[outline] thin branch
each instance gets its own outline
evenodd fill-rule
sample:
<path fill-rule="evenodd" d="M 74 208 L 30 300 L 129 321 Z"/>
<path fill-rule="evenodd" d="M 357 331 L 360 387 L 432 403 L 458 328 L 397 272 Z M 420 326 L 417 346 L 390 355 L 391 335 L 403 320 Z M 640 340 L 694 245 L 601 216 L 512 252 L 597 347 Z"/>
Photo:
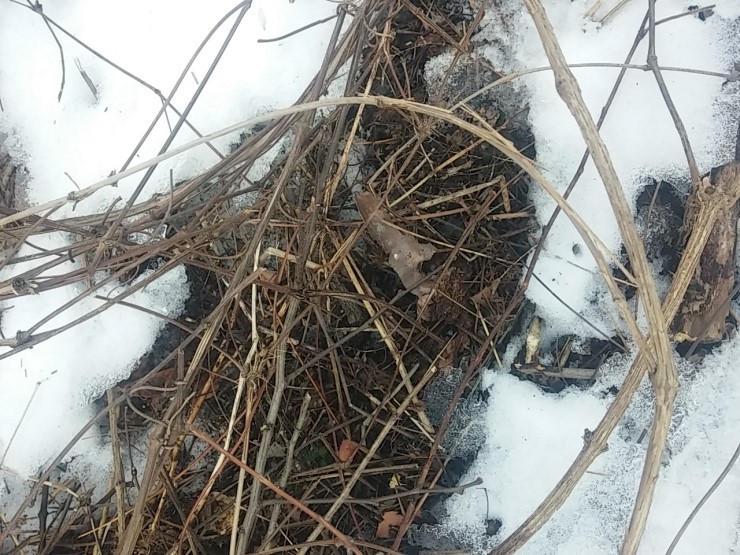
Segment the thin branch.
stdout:
<path fill-rule="evenodd" d="M 358 555 L 362 555 L 349 537 L 343 534 L 333 526 L 327 520 L 308 508 L 297 499 L 296 499 L 275 485 L 267 478 L 246 465 L 232 454 L 226 451 L 206 434 L 196 429 L 191 429 L 191 434 L 205 442 L 215 450 L 229 459 L 234 464 L 249 474 L 260 484 L 268 488 L 316 521 L 321 528 L 329 530 L 347 549 Z M 307 541 L 312 541 L 314 538 Z"/>
<path fill-rule="evenodd" d="M 330 522 L 337 511 L 349 494 L 362 475 L 362 473 L 377 452 L 385 438 L 421 391 L 436 373 L 437 367 L 433 364 L 421 378 L 419 382 L 406 397 L 396 410 L 392 412 L 391 416 L 369 449 L 367 453 L 345 485 L 340 496 L 324 514 L 324 518 L 326 522 Z M 319 536 L 326 525 L 319 523 L 314 529 L 307 539 L 308 542 L 314 541 Z M 303 547 L 298 552 L 299 555 L 305 555 L 307 548 Z"/>
<path fill-rule="evenodd" d="M 260 43 L 264 43 L 277 42 L 298 34 L 313 27 L 317 26 L 330 21 L 338 17 L 338 13 L 325 18 L 317 20 L 285 34 L 281 36 L 276 37 L 267 39 L 258 39 L 257 42 Z M 342 9 L 341 5 L 338 9 Z"/>
<path fill-rule="evenodd" d="M 647 64 L 653 73 L 667 108 L 673 120 L 684 150 L 687 160 L 692 183 L 695 189 L 699 187 L 700 176 L 689 138 L 684 125 L 673 102 L 659 66 L 656 51 L 656 39 L 655 0 L 649 0 L 649 30 L 648 34 L 649 40 L 647 60 Z"/>
<path fill-rule="evenodd" d="M 666 555 L 671 555 L 674 551 L 683 535 L 695 517 L 704 505 L 725 479 L 740 456 L 740 443 L 720 475 L 711 486 L 699 502 L 694 508 L 677 533 L 666 552 Z"/>
<path fill-rule="evenodd" d="M 252 0 L 247 0 L 242 7 L 237 17 L 207 71 L 202 81 L 197 88 L 185 109 L 159 151 L 160 155 L 166 153 L 182 127 L 223 56 L 247 12 L 251 8 Z M 111 239 L 114 232 L 118 229 L 153 174 L 158 165 L 154 164 L 150 166 L 122 209 L 118 214 L 115 221 L 101 240 L 89 269 L 90 275 L 95 272 L 103 253 L 105 243 Z"/>
<path fill-rule="evenodd" d="M 311 398 L 310 394 L 306 393 L 304 396 L 294 430 L 288 445 L 283 471 L 278 484 L 282 489 L 286 488 L 290 474 L 293 469 L 295 449 L 301 434 L 303 433 L 308 414 Z M 274 505 L 265 537 L 265 541 L 269 542 L 276 530 L 280 509 L 279 505 Z M 261 549 L 270 547 L 271 546 L 263 544 Z M 308 503 L 304 499 L 303 503 Z"/>
<path fill-rule="evenodd" d="M 49 30 L 59 50 L 62 75 L 61 73 L 61 83 L 57 98 L 58 102 L 62 100 L 61 99 L 65 85 L 66 75 L 66 68 L 64 52 L 63 48 L 46 15 L 44 14 L 42 5 L 39 2 L 33 3 L 29 0 L 27 0 L 28 7 L 32 10 L 40 15 L 44 21 L 45 24 Z"/>

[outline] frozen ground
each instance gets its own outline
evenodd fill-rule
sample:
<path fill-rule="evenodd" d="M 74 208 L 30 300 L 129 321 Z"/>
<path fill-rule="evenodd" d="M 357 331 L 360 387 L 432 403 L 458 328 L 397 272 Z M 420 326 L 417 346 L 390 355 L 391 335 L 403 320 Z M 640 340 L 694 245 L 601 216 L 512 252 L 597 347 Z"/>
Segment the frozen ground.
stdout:
<path fill-rule="evenodd" d="M 488 430 L 483 449 L 462 483 L 482 476 L 484 484 L 450 500 L 445 507 L 450 517 L 435 534 L 486 551 L 516 529 L 557 483 L 582 447 L 584 429 L 594 429 L 613 398 L 609 386 L 619 386 L 630 361 L 615 361 L 603 370 L 599 382 L 589 391 L 567 390 L 559 395 L 547 395 L 530 383 L 520 382 L 505 372 L 519 345 L 511 345 L 502 369 L 491 370 L 486 377 L 491 395 L 485 417 Z M 664 554 L 679 528 L 730 459 L 740 440 L 736 427 L 740 384 L 736 369 L 740 340 L 736 338 L 693 370 L 679 362 L 682 386 L 665 461 L 640 554 Z M 647 440 L 638 441 L 650 424 L 653 409 L 651 392 L 645 383 L 611 440 L 608 452 L 600 456 L 566 504 L 520 552 L 533 554 L 616 553 L 627 525 L 640 476 Z M 686 161 L 674 126 L 651 73 L 631 69 L 627 74 L 601 131 L 629 199 L 633 200 L 648 178 L 663 178 L 685 187 L 689 181 Z M 716 77 L 677 71 L 664 71 L 668 87 L 689 134 L 701 173 L 732 159 L 740 109 L 738 86 Z M 618 316 L 597 275 L 595 264 L 585 248 L 573 249 L 582 240 L 566 217 L 559 217 L 534 272 L 574 310 L 609 334 L 619 327 Z M 695 15 L 671 20 L 657 27 L 657 53 L 660 65 L 728 74 L 740 59 L 738 35 L 740 8 L 734 0 L 717 1 L 714 15 L 703 21 Z M 631 1 L 603 26 L 584 16 L 592 1 L 543 1 L 569 64 L 624 63 L 647 10 L 647 2 Z M 573 175 L 585 148 L 575 121 L 557 95 L 551 73 L 545 70 L 514 81 L 530 107 L 529 118 L 535 136 L 538 163 L 548 178 L 563 192 Z M 522 1 L 507 0 L 484 22 L 487 44 L 478 48 L 499 69 L 510 73 L 549 65 Z M 740 500 L 736 495 L 740 469 L 735 467 L 689 528 L 674 553 L 734 553 L 739 550 Z M 619 234 L 606 197 L 592 164 L 588 165 L 570 201 L 612 251 L 619 255 Z M 545 322 L 543 343 L 565 333 L 592 337 L 593 331 L 543 287 L 533 280 L 528 294 Z M 617 77 L 618 68 L 581 67 L 573 69 L 592 115 L 597 119 Z M 685 12 L 689 3 L 666 0 L 657 3 L 657 20 Z M 539 221 L 545 224 L 554 206 L 543 191 L 533 193 Z M 487 519 L 500 519 L 504 525 L 496 539 L 485 534 Z M 638 48 L 631 64 L 645 64 L 647 39 Z M 617 3 L 606 2 L 601 15 Z"/>
<path fill-rule="evenodd" d="M 5 134 L 4 147 L 29 170 L 23 197 L 32 204 L 50 201 L 93 183 L 120 169 L 133 153 L 133 165 L 157 155 L 178 117 L 169 109 L 140 150 L 133 150 L 160 109 L 161 101 L 150 89 L 100 59 L 55 27 L 63 52 L 66 71 L 63 90 L 60 50 L 42 18 L 23 4 L 0 0 L 0 137 Z M 151 347 L 162 320 L 129 308 L 117 307 L 39 346 L 0 361 L 0 477 L 8 484 L 30 475 L 60 451 L 95 411 L 89 403 L 129 374 L 136 360 Z M 301 0 L 293 4 L 286 1 L 254 0 L 187 120 L 204 135 L 257 114 L 293 104 L 319 69 L 334 24 L 330 22 L 302 32 L 298 37 L 258 44 L 258 39 L 274 39 L 336 12 L 336 4 L 322 0 Z M 206 2 L 163 0 L 152 2 L 142 0 L 109 2 L 49 0 L 43 3 L 44 14 L 79 40 L 167 96 L 201 42 L 224 15 L 240 4 L 224 0 Z M 85 290 L 81 284 L 15 300 L 2 307 L 2 333 L 11 338 Z M 179 315 L 190 292 L 184 268 L 178 266 L 127 300 L 170 317 Z M 192 64 L 171 103 L 182 112 L 208 71 L 238 14 L 238 9 L 217 30 Z M 176 182 L 193 176 L 220 158 L 204 146 L 162 163 L 140 198 L 168 189 L 170 171 Z M 126 200 L 141 179 L 141 174 L 122 180 L 117 189 L 105 189 L 74 206 L 74 216 L 106 209 L 116 196 Z M 78 466 L 106 471 L 105 439 L 93 435 L 80 442 Z M 40 329 L 53 329 L 100 306 L 101 301 L 88 298 Z M 22 250 L 21 255 L 69 243 L 70 237 L 52 233 Z M 173 142 L 174 147 L 196 138 L 193 131 L 184 127 Z M 214 145 L 224 155 L 236 137 L 227 135 Z M 3 486 L 0 501 L 6 508 L 21 489 L 8 494 Z M 109 296 L 126 289 L 119 285 L 97 293 Z M 1 276 L 3 281 L 26 268 L 17 267 Z M 71 215 L 71 206 L 54 214 L 54 218 Z"/>

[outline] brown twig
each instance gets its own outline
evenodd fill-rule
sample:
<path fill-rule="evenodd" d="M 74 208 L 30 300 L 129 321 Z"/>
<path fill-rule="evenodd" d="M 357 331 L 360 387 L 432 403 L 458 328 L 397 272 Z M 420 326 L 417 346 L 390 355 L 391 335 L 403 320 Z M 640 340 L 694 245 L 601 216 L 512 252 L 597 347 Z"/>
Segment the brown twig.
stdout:
<path fill-rule="evenodd" d="M 361 553 L 350 538 L 340 532 L 326 520 L 281 489 L 275 485 L 268 479 L 249 467 L 243 464 L 240 460 L 230 453 L 225 450 L 204 433 L 196 429 L 191 429 L 190 433 L 197 437 L 208 444 L 215 450 L 227 457 L 231 462 L 246 472 L 256 480 L 318 522 L 321 527 L 326 529 L 332 533 L 341 543 L 345 547 L 352 552 L 361 555 Z"/>
<path fill-rule="evenodd" d="M 648 0 L 649 4 L 649 21 L 648 34 L 649 40 L 647 60 L 647 64 L 650 68 L 653 74 L 667 108 L 672 118 L 682 144 L 687 160 L 692 183 L 694 188 L 698 188 L 700 180 L 699 172 L 687 132 L 680 116 L 671 97 L 659 66 L 656 51 L 656 39 L 655 0 Z"/>

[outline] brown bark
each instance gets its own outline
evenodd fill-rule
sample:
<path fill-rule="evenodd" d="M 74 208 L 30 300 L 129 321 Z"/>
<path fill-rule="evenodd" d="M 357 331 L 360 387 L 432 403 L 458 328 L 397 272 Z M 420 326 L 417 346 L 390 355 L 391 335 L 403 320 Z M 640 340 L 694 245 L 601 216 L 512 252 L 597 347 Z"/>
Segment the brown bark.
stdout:
<path fill-rule="evenodd" d="M 674 322 L 674 330 L 678 341 L 699 341 L 709 343 L 721 341 L 725 333 L 726 323 L 730 308 L 730 296 L 735 284 L 738 203 L 722 210 L 713 226 L 699 263 Z M 719 168 L 703 179 L 708 179 L 713 187 L 722 188 L 729 187 L 730 183 L 722 183 L 727 180 L 738 179 L 738 172 L 724 172 Z M 703 201 L 692 192 L 688 200 L 684 228 L 687 233 L 692 233 L 694 224 L 692 219 L 697 212 L 698 204 Z"/>

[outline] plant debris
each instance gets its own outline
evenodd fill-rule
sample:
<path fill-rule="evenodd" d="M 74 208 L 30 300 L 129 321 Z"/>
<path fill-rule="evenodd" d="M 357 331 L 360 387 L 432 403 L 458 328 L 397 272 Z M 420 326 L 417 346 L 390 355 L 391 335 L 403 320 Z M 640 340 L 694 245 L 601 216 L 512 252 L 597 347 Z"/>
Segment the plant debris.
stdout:
<path fill-rule="evenodd" d="M 368 224 L 368 230 L 372 237 L 381 244 L 384 251 L 389 255 L 388 264 L 398 275 L 404 287 L 418 297 L 418 312 L 422 319 L 429 320 L 431 316 L 428 307 L 432 301 L 433 283 L 431 279 L 424 276 L 420 270 L 421 264 L 430 260 L 438 250 L 429 244 L 421 244 L 416 238 L 393 226 L 388 223 L 389 215 L 380 205 L 379 201 L 371 192 L 359 192 L 356 197 L 356 201 L 359 212 Z"/>
<path fill-rule="evenodd" d="M 404 551 L 407 532 L 428 501 L 463 491 L 444 489 L 461 460 L 448 450 L 443 414 L 456 408 L 449 397 L 427 408 L 423 391 L 436 375 L 455 371 L 505 337 L 522 298 L 519 286 L 533 224 L 526 183 L 517 167 L 490 145 L 453 126 L 398 108 L 342 105 L 316 118 L 310 113 L 288 113 L 244 134 L 232 153 L 207 172 L 174 187 L 170 194 L 139 202 L 114 228 L 121 206 L 93 216 L 55 220 L 21 216 L 5 228 L 22 240 L 55 228 L 74 233 L 72 253 L 88 267 L 42 279 L 35 270 L 18 276 L 36 292 L 80 282 L 93 287 L 101 273 L 131 283 L 131 293 L 175 265 L 185 264 L 195 293 L 182 318 L 171 323 L 131 376 L 99 401 L 103 432 L 115 437 L 116 474 L 108 491 L 94 491 L 79 481 L 42 496 L 43 485 L 64 475 L 60 468 L 47 469 L 29 491 L 28 503 L 40 499 L 42 513 L 59 515 L 49 522 L 23 520 L 23 511 L 8 516 L 5 534 L 44 554 L 152 553 L 228 553 L 234 536 L 246 554 L 352 544 L 359 552 Z M 343 5 L 335 23 L 346 32 L 329 46 L 324 65 L 298 104 L 316 100 L 339 74 L 349 75 L 344 97 L 365 93 L 451 106 L 461 91 L 428 91 L 423 71 L 431 58 L 445 51 L 459 54 L 462 64 L 485 7 L 427 0 L 368 0 L 350 21 Z M 250 168 L 276 144 L 284 145 L 281 154 L 256 184 L 243 179 Z M 471 366 L 470 379 L 458 378 L 447 392 L 468 397 L 475 388 L 478 368 Z M 511 137 L 510 120 L 493 109 L 483 116 L 485 123 Z M 18 339 L 30 348 L 44 339 L 39 334 Z M 31 292 L 6 286 L 3 299 Z M 477 124 L 476 116 L 461 110 L 459 115 Z M 145 460 L 136 470 L 131 452 Z M 481 87 L 496 76 L 485 74 Z"/>

